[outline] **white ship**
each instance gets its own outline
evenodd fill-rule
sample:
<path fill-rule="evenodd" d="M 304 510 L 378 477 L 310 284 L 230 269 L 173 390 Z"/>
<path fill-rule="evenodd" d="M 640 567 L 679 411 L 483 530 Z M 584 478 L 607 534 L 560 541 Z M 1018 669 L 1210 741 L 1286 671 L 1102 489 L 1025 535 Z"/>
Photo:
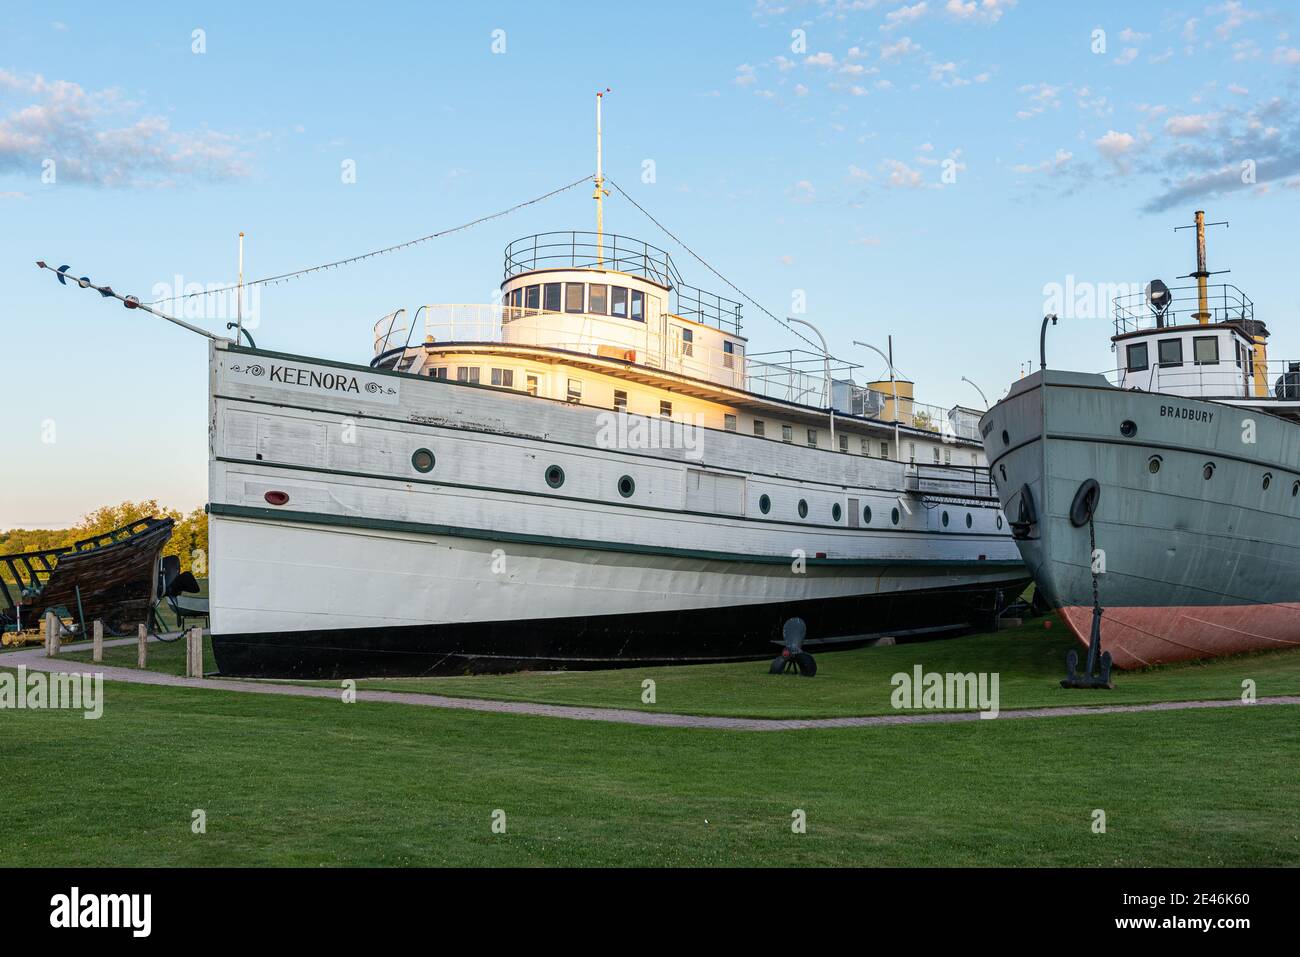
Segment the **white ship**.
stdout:
<path fill-rule="evenodd" d="M 1029 581 L 988 477 L 974 410 L 923 407 L 889 364 L 889 378 L 858 383 L 855 366 L 820 353 L 753 354 L 741 330 L 741 303 L 686 284 L 667 251 L 603 231 L 603 180 L 597 163 L 597 231 L 533 235 L 507 245 L 500 303 L 399 309 L 378 323 L 368 366 L 247 347 L 210 334 L 210 599 L 213 649 L 222 674 L 338 677 L 772 658 L 785 620 L 803 617 L 810 644 L 941 636 L 989 622 Z"/>

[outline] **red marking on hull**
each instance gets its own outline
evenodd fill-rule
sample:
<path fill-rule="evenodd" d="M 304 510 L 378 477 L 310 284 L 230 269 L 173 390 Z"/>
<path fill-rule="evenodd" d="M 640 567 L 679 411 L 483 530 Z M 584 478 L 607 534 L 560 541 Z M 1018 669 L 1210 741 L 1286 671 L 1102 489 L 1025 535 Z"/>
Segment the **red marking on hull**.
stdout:
<path fill-rule="evenodd" d="M 1110 652 L 1115 666 L 1126 669 L 1170 662 L 1222 656 L 1246 652 L 1300 647 L 1300 603 L 1258 605 L 1123 607 L 1104 607 L 1102 618 L 1102 650 Z M 1059 610 L 1074 635 L 1087 647 L 1091 635 L 1092 607 L 1068 606 Z"/>

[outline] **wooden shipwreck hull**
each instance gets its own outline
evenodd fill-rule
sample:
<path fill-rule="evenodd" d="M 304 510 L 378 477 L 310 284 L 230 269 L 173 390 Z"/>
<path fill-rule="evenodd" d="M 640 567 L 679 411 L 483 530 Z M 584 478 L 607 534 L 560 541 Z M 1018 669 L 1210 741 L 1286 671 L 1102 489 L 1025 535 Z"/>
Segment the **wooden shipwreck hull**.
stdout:
<path fill-rule="evenodd" d="M 33 629 L 46 610 L 63 608 L 74 618 L 81 616 L 87 624 L 100 619 L 110 631 L 125 632 L 142 622 L 147 623 L 157 596 L 159 559 L 172 534 L 174 523 L 172 519 L 149 517 L 103 534 L 76 542 L 67 548 L 0 556 L 0 563 L 21 586 L 0 580 L 1 613 L 8 624 Z"/>

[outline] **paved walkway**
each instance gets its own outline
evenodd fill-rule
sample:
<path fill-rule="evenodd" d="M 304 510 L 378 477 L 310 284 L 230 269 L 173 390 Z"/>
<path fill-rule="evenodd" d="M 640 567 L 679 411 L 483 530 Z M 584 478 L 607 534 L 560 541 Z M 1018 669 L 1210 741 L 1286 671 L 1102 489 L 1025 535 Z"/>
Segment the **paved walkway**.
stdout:
<path fill-rule="evenodd" d="M 677 727 L 755 731 L 773 731 L 955 723 L 981 720 L 977 712 L 913 712 L 888 715 L 815 719 L 759 719 L 715 717 L 451 697 L 430 694 L 358 690 L 357 701 L 396 703 L 438 708 L 665 727 Z M 340 700 L 340 688 L 297 685 L 276 682 L 230 679 L 196 679 L 45 656 L 43 646 L 31 649 L 0 654 L 0 667 L 16 668 L 20 663 L 30 671 L 81 673 L 102 673 L 105 680 L 138 684 Z M 997 720 L 1279 705 L 1300 705 L 1300 696 L 1259 697 L 1256 705 L 1245 706 L 1238 699 L 1006 710 L 1000 712 Z M 104 641 L 105 646 L 134 644 L 135 638 Z M 89 650 L 89 643 L 64 645 L 65 650 Z"/>

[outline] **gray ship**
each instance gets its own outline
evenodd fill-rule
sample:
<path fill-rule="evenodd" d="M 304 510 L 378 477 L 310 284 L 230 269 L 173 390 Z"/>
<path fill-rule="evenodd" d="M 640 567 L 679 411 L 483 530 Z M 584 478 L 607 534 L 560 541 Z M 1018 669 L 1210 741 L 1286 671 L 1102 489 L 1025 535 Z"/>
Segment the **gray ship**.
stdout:
<path fill-rule="evenodd" d="M 1115 299 L 1113 340 L 1121 367 L 1108 376 L 1046 369 L 1020 380 L 979 422 L 987 459 L 1016 542 L 1042 593 L 1086 646 L 1098 621 L 1100 648 L 1121 668 L 1300 645 L 1300 362 L 1269 362 L 1266 325 L 1254 317 L 1254 305 L 1236 286 L 1208 284 L 1203 212 L 1196 212 L 1197 266 L 1194 285 L 1172 289 L 1156 279 L 1142 295 Z"/>

